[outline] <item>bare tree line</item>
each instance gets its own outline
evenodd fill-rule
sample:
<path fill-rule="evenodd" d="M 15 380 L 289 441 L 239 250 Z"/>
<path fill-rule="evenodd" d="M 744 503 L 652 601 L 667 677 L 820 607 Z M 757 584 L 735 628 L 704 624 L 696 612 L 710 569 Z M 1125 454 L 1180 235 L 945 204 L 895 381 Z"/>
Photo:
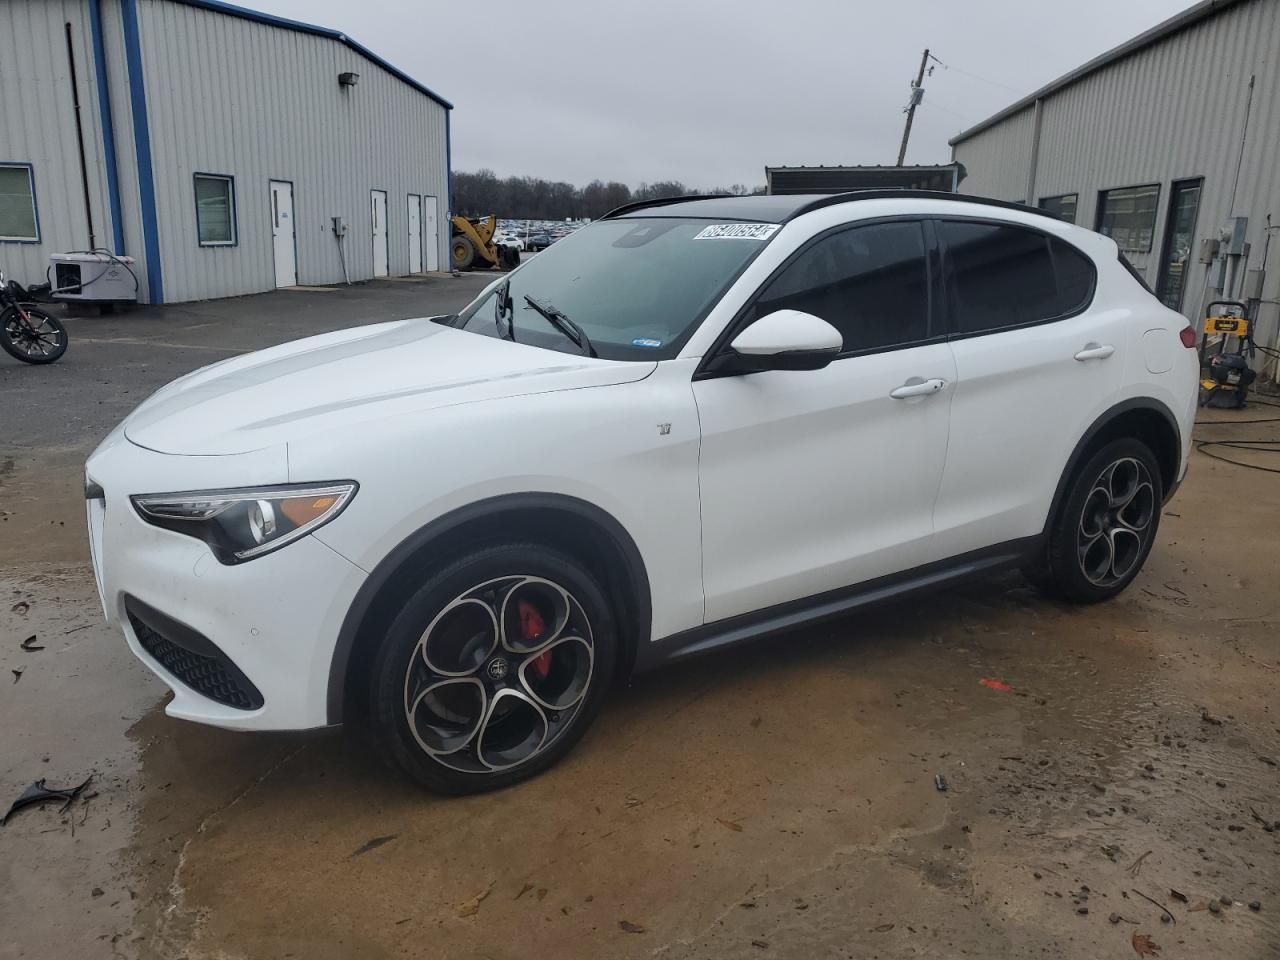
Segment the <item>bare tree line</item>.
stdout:
<path fill-rule="evenodd" d="M 467 216 L 497 215 L 504 218 L 546 220 L 597 218 L 616 207 L 629 202 L 678 196 L 719 194 L 748 195 L 764 194 L 765 188 L 735 184 L 727 188 L 702 189 L 689 186 L 679 181 L 664 181 L 641 184 L 634 190 L 622 182 L 594 180 L 582 187 L 560 181 L 550 181 L 532 177 L 515 177 L 500 178 L 491 170 L 483 169 L 475 172 L 454 172 L 452 180 L 454 212 Z"/>

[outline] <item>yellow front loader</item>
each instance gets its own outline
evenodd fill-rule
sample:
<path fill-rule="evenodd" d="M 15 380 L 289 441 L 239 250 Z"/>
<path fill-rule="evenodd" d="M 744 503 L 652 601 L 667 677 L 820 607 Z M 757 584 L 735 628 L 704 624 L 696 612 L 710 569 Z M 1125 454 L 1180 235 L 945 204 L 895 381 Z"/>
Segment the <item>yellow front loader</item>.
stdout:
<path fill-rule="evenodd" d="M 510 269 L 518 265 L 519 251 L 493 243 L 493 239 L 497 226 L 496 215 L 479 218 L 469 218 L 456 215 L 451 218 L 451 265 L 454 270 L 465 271 L 477 269 Z"/>

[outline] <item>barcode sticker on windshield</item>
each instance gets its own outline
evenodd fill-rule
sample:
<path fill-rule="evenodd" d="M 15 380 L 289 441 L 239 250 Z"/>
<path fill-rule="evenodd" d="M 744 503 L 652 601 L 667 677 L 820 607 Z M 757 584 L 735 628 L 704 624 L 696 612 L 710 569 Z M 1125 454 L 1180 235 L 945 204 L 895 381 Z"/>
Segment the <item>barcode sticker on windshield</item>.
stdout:
<path fill-rule="evenodd" d="M 779 224 L 753 223 L 710 224 L 692 238 L 696 239 L 744 239 L 761 241 L 766 240 L 779 228 Z"/>

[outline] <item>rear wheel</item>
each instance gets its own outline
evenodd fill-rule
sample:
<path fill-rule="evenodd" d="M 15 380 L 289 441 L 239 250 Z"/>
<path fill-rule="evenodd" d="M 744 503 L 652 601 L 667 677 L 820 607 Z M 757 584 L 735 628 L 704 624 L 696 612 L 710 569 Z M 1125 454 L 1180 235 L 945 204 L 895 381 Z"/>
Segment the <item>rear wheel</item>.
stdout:
<path fill-rule="evenodd" d="M 1033 577 L 1052 592 L 1074 603 L 1092 603 L 1108 599 L 1120 593 L 1137 575 L 1150 552 L 1157 532 L 1163 495 L 1161 476 L 1155 457 L 1147 445 L 1132 437 L 1111 441 L 1093 454 L 1074 474 L 1066 498 L 1052 526 L 1044 566 L 1039 577 Z"/>
<path fill-rule="evenodd" d="M 476 256 L 476 252 L 474 246 L 468 237 L 458 233 L 452 239 L 451 247 L 453 268 L 459 270 L 469 270 L 473 267 Z"/>
<path fill-rule="evenodd" d="M 594 578 L 574 558 L 535 544 L 511 544 L 475 550 L 432 577 L 412 595 L 392 625 L 373 666 L 371 697 L 372 733 L 387 760 L 428 788 L 453 795 L 501 788 L 540 773 L 560 759 L 582 735 L 601 707 L 615 663 L 615 630 L 606 597 Z"/>
<path fill-rule="evenodd" d="M 0 347 L 19 360 L 34 364 L 45 364 L 54 362 L 65 353 L 68 343 L 67 333 L 60 321 L 41 310 L 24 305 L 23 310 L 28 317 L 25 322 L 16 308 L 11 308 L 0 315 Z"/>

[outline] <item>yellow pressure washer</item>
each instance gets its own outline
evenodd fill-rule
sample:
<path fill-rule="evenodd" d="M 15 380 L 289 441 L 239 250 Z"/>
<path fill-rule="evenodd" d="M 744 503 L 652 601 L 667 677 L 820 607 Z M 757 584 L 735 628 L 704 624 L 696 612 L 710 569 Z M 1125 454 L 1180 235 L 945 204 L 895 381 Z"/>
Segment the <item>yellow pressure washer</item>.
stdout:
<path fill-rule="evenodd" d="M 1257 374 L 1249 367 L 1255 348 L 1247 305 L 1239 301 L 1219 300 L 1208 303 L 1199 350 L 1201 373 L 1199 402 L 1202 407 L 1213 405 L 1238 409 L 1245 406 L 1249 390 Z M 1210 337 L 1218 338 L 1211 345 Z M 1223 401 L 1214 405 L 1216 399 Z"/>

